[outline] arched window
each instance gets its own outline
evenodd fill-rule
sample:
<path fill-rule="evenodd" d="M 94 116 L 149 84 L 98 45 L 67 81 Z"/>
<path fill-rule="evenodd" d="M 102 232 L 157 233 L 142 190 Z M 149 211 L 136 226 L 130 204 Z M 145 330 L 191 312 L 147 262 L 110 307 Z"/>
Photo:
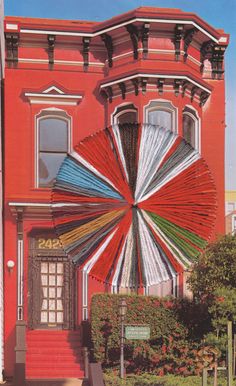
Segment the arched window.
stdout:
<path fill-rule="evenodd" d="M 186 106 L 183 112 L 183 138 L 194 148 L 198 150 L 199 150 L 199 120 L 195 111 L 194 110 L 187 107 Z"/>
<path fill-rule="evenodd" d="M 37 187 L 52 187 L 59 168 L 69 149 L 69 129 L 70 121 L 65 113 L 61 113 L 51 114 L 48 112 L 44 112 L 37 117 L 37 138 L 38 142 L 37 159 Z"/>
<path fill-rule="evenodd" d="M 133 104 L 129 104 L 127 105 L 119 106 L 116 110 L 112 116 L 112 123 L 117 123 L 121 124 L 126 123 L 134 123 L 138 121 L 138 114 L 137 109 Z"/>
<path fill-rule="evenodd" d="M 171 131 L 176 132 L 177 132 L 177 121 L 176 117 L 177 113 L 177 109 L 171 103 L 167 101 L 155 100 L 156 101 L 151 101 L 145 109 L 145 118 L 146 122 L 155 125 L 157 125 Z"/>

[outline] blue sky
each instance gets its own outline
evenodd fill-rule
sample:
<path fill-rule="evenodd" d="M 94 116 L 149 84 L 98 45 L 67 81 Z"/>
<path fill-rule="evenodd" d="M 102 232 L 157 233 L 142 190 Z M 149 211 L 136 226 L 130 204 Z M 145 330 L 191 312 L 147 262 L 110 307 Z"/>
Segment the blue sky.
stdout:
<path fill-rule="evenodd" d="M 88 20 L 101 21 L 140 6 L 148 6 L 178 8 L 188 11 L 196 13 L 214 27 L 223 29 L 231 35 L 230 42 L 226 55 L 226 111 L 227 109 L 226 122 L 227 126 L 226 131 L 226 189 L 236 189 L 236 0 L 160 0 L 156 1 L 142 0 L 49 0 L 34 1 L 30 0 L 5 0 L 5 14 L 7 15 L 69 19 Z"/>

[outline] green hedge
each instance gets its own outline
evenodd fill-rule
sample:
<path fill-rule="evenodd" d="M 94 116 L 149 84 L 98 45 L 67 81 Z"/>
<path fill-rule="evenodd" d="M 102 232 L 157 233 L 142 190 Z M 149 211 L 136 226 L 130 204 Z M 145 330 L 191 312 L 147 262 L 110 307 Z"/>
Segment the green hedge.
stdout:
<path fill-rule="evenodd" d="M 153 375 L 145 374 L 141 376 L 129 376 L 124 380 L 122 380 L 118 377 L 106 374 L 104 377 L 106 386 L 190 386 L 188 385 L 195 386 L 202 386 L 202 381 L 201 377 L 195 376 L 182 377 L 178 376 L 170 375 L 161 377 L 157 377 Z M 227 386 L 227 382 L 226 378 L 218 378 L 218 386 Z M 213 378 L 209 376 L 208 381 L 208 385 L 213 385 Z M 236 381 L 234 379 L 233 386 L 236 386 Z"/>
<path fill-rule="evenodd" d="M 160 298 L 152 296 L 126 295 L 97 294 L 92 297 L 91 312 L 91 333 L 95 360 L 102 362 L 104 367 L 111 367 L 118 371 L 120 350 L 120 330 L 119 309 L 120 299 L 124 297 L 128 306 L 125 324 L 141 324 L 150 325 L 151 333 L 151 339 L 148 341 L 125 341 L 125 354 L 126 368 L 128 373 L 138 373 L 147 372 L 162 375 L 169 373 L 184 375 L 197 374 L 201 372 L 203 366 L 201 362 L 197 357 L 197 351 L 199 347 L 189 339 L 189 330 L 181 321 L 180 315 L 181 301 L 174 298 Z"/>

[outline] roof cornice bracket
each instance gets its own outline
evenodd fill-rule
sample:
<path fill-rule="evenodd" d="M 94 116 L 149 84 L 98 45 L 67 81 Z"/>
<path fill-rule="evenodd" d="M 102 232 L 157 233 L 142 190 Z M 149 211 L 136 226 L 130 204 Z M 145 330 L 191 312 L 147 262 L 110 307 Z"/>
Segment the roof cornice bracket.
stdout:
<path fill-rule="evenodd" d="M 175 54 L 175 58 L 177 62 L 179 59 L 181 50 L 180 49 L 181 45 L 181 41 L 183 37 L 184 29 L 184 28 L 183 24 L 176 24 L 174 32 L 174 36 Z"/>
<path fill-rule="evenodd" d="M 141 37 L 143 49 L 143 57 L 146 58 L 148 53 L 148 41 L 149 35 L 150 23 L 144 23 L 141 30 Z"/>
<path fill-rule="evenodd" d="M 132 42 L 133 46 L 133 57 L 136 61 L 138 58 L 138 51 L 139 33 L 138 28 L 134 25 L 132 24 L 130 24 L 126 26 L 127 31 L 129 32 L 130 38 Z"/>
<path fill-rule="evenodd" d="M 224 74 L 223 65 L 224 59 L 224 55 L 226 48 L 225 46 L 218 45 L 214 45 L 212 51 L 212 56 L 210 60 L 212 65 L 212 78 L 215 79 L 221 79 L 223 72 Z"/>
<path fill-rule="evenodd" d="M 55 35 L 49 35 L 47 36 L 48 44 L 48 55 L 49 65 L 52 66 L 53 66 L 54 62 L 54 52 L 56 37 Z"/>
<path fill-rule="evenodd" d="M 136 97 L 137 95 L 138 97 L 139 91 L 139 81 L 136 77 L 135 79 L 132 79 L 132 83 L 134 87 Z"/>
<path fill-rule="evenodd" d="M 89 37 L 83 37 L 83 53 L 84 67 L 85 71 L 86 71 L 89 65 L 89 56 L 90 44 L 91 38 Z"/>
<path fill-rule="evenodd" d="M 6 59 L 8 63 L 10 67 L 13 62 L 13 65 L 16 65 L 18 62 L 18 55 L 19 37 L 19 33 L 5 33 L 6 45 L 6 52 L 7 50 Z"/>
<path fill-rule="evenodd" d="M 119 87 L 121 91 L 122 97 L 122 99 L 125 99 L 126 97 L 126 87 L 125 82 L 122 82 L 118 84 Z"/>
<path fill-rule="evenodd" d="M 188 49 L 192 41 L 194 36 L 197 31 L 196 27 L 191 29 L 187 30 L 184 36 L 184 61 L 186 61 L 188 56 Z"/>
<path fill-rule="evenodd" d="M 182 82 L 181 80 L 175 79 L 174 82 L 174 92 L 176 97 L 178 97 L 179 93 L 180 86 Z"/>
<path fill-rule="evenodd" d="M 191 103 L 193 101 L 194 97 L 198 90 L 198 88 L 199 87 L 195 86 L 193 88 L 192 86 L 191 93 Z"/>
<path fill-rule="evenodd" d="M 161 78 L 157 80 L 157 84 L 158 92 L 159 95 L 162 95 L 164 91 L 163 89 L 165 81 L 165 79 Z"/>
<path fill-rule="evenodd" d="M 113 44 L 112 37 L 109 35 L 105 33 L 101 35 L 101 38 L 104 43 L 107 50 L 108 62 L 109 67 L 112 67 L 113 65 L 113 53 L 114 49 L 113 48 Z"/>
<path fill-rule="evenodd" d="M 141 82 L 142 92 L 144 95 L 146 93 L 146 89 L 148 80 L 148 78 L 141 78 Z"/>
<path fill-rule="evenodd" d="M 200 95 L 200 102 L 199 104 L 201 108 L 206 102 L 209 97 L 209 94 L 204 91 L 202 91 Z"/>

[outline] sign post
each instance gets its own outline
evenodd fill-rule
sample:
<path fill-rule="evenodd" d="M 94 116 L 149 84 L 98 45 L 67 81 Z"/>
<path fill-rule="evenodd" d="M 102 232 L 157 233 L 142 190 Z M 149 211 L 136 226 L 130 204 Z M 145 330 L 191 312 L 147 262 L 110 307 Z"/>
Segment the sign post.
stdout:
<path fill-rule="evenodd" d="M 141 325 L 136 325 L 130 326 L 132 325 L 126 325 L 125 328 L 125 338 L 129 340 L 146 340 L 150 339 L 150 328 L 149 326 Z"/>

